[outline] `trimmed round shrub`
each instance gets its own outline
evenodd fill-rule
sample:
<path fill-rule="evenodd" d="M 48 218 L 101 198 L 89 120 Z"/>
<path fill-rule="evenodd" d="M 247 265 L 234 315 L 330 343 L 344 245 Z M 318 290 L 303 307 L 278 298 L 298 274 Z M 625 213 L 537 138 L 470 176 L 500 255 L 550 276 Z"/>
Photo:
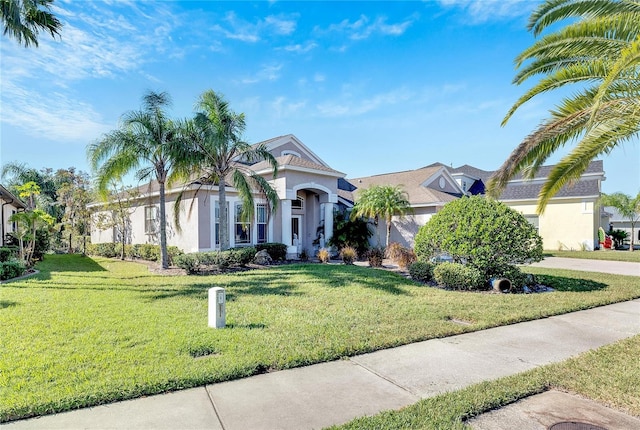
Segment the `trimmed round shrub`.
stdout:
<path fill-rule="evenodd" d="M 193 254 L 182 254 L 184 255 L 179 255 L 174 258 L 174 262 L 176 266 L 185 270 L 188 274 L 192 274 L 196 273 L 199 266 L 198 258 Z"/>
<path fill-rule="evenodd" d="M 482 273 L 477 269 L 471 266 L 465 265 L 458 263 L 441 263 L 436 266 L 433 273 L 434 279 L 440 284 L 448 288 L 459 290 L 474 290 L 479 289 L 484 285 Z"/>
<path fill-rule="evenodd" d="M 348 246 L 343 248 L 340 252 L 340 256 L 344 264 L 351 265 L 353 264 L 357 257 L 357 252 L 355 248 Z"/>
<path fill-rule="evenodd" d="M 366 252 L 366 256 L 370 267 L 382 267 L 385 254 L 384 248 L 379 247 L 375 247 L 370 249 Z"/>
<path fill-rule="evenodd" d="M 254 256 L 257 252 L 256 248 L 252 246 L 248 247 L 240 247 L 231 249 L 228 251 L 229 255 L 229 263 L 232 265 L 245 266 L 253 261 Z"/>
<path fill-rule="evenodd" d="M 457 262 L 463 262 L 479 270 L 486 280 L 499 269 L 512 265 L 542 260 L 542 240 L 534 227 L 526 220 L 522 214 L 510 208 L 506 204 L 479 196 L 472 196 L 459 199 L 448 203 L 423 226 L 416 235 L 414 250 L 419 260 L 427 260 L 438 252 L 446 252 Z"/>
<path fill-rule="evenodd" d="M 412 279 L 421 282 L 430 282 L 433 278 L 433 274 L 435 266 L 433 263 L 421 261 L 417 261 L 409 266 L 409 273 Z"/>

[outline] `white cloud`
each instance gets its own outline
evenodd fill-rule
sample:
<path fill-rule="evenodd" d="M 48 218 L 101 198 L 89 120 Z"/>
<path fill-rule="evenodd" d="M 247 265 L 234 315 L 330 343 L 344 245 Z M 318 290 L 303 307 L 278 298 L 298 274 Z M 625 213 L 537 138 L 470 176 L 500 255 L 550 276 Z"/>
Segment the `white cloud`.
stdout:
<path fill-rule="evenodd" d="M 456 8 L 463 10 L 469 15 L 470 23 L 475 24 L 483 23 L 488 21 L 515 18 L 529 15 L 537 4 L 528 0 L 437 0 L 443 7 Z"/>
<path fill-rule="evenodd" d="M 274 81 L 280 78 L 280 71 L 282 68 L 282 64 L 272 64 L 263 66 L 260 70 L 253 75 L 248 77 L 243 78 L 240 82 L 244 84 L 252 84 L 257 83 L 263 81 Z"/>
<path fill-rule="evenodd" d="M 366 39 L 374 35 L 393 36 L 399 36 L 405 33 L 408 28 L 414 23 L 417 18 L 415 15 L 400 22 L 391 24 L 387 22 L 387 17 L 382 16 L 378 17 L 372 22 L 370 18 L 362 14 L 358 19 L 352 22 L 346 19 L 337 24 L 332 24 L 324 31 L 318 28 L 315 30 L 321 33 L 341 33 L 353 40 L 361 40 Z"/>
<path fill-rule="evenodd" d="M 412 98 L 411 92 L 402 88 L 385 93 L 377 94 L 371 97 L 360 100 L 355 100 L 331 101 L 319 104 L 316 107 L 320 115 L 329 117 L 346 116 L 355 116 L 362 115 L 386 106 L 407 102 Z"/>
<path fill-rule="evenodd" d="M 316 73 L 314 76 L 314 82 L 324 82 L 326 79 L 325 75 L 324 75 L 320 73 Z"/>
<path fill-rule="evenodd" d="M 283 49 L 286 51 L 290 52 L 299 53 L 306 53 L 314 49 L 318 46 L 315 42 L 308 42 L 305 44 L 297 44 L 285 46 Z"/>
<path fill-rule="evenodd" d="M 254 43 L 260 41 L 263 34 L 290 35 L 295 31 L 297 24 L 295 17 L 276 16 L 271 15 L 253 22 L 249 22 L 241 19 L 233 12 L 229 12 L 225 17 L 226 26 L 217 24 L 212 27 L 212 30 L 222 33 L 226 38 L 243 41 L 249 43 Z"/>
<path fill-rule="evenodd" d="M 301 111 L 306 105 L 306 101 L 292 102 L 287 100 L 287 97 L 281 96 L 275 99 L 271 104 L 271 110 L 272 114 L 279 118 L 286 118 L 291 116 Z"/>
<path fill-rule="evenodd" d="M 87 143 L 87 136 L 97 137 L 109 130 L 112 126 L 105 124 L 99 114 L 95 112 L 92 106 L 84 102 L 72 99 L 60 92 L 44 94 L 7 83 L 3 83 L 2 92 L 3 105 L 2 114 L 2 122 L 22 128 L 28 133 L 34 136 L 46 136 L 50 139 L 65 142 L 76 142 Z M 9 99 L 11 106 L 6 106 Z"/>

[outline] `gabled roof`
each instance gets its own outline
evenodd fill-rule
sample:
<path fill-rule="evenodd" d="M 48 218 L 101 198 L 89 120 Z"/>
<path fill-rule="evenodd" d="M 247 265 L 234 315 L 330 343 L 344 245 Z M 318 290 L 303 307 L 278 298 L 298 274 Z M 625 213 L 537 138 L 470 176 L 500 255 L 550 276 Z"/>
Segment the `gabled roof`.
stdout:
<path fill-rule="evenodd" d="M 523 200 L 528 200 L 537 199 L 543 184 L 542 182 L 521 182 L 508 184 L 499 198 L 500 201 Z M 563 187 L 557 192 L 553 198 L 589 197 L 598 197 L 601 193 L 598 179 L 583 179 L 570 184 Z"/>
<path fill-rule="evenodd" d="M 305 155 L 313 162 L 321 166 L 329 167 L 327 163 L 326 163 L 293 134 L 287 134 L 256 143 L 255 145 L 263 144 L 276 157 L 282 156 L 282 154 L 278 154 L 275 150 L 279 147 L 290 143 L 297 147 L 300 153 Z"/>
<path fill-rule="evenodd" d="M 409 201 L 412 206 L 431 205 L 445 203 L 459 198 L 463 194 L 457 193 L 446 193 L 430 187 L 425 187 L 424 183 L 436 175 L 443 172 L 443 165 L 433 165 L 414 170 L 390 173 L 360 178 L 349 179 L 348 182 L 357 189 L 351 192 L 344 190 L 339 195 L 347 200 L 353 202 L 354 198 L 353 194 L 357 194 L 358 189 L 364 189 L 374 186 L 384 185 L 401 186 L 402 190 L 406 191 L 409 197 Z"/>
<path fill-rule="evenodd" d="M 279 171 L 292 170 L 305 171 L 309 171 L 327 174 L 328 172 L 332 176 L 343 177 L 346 175 L 323 164 L 318 164 L 291 154 L 275 158 L 278 164 Z M 257 173 L 261 173 L 272 170 L 271 164 L 266 161 L 261 161 L 251 166 L 252 170 Z"/>
<path fill-rule="evenodd" d="M 17 208 L 25 209 L 27 208 L 26 204 L 17 197 L 7 189 L 4 186 L 0 185 L 0 199 L 7 203 L 12 205 Z"/>

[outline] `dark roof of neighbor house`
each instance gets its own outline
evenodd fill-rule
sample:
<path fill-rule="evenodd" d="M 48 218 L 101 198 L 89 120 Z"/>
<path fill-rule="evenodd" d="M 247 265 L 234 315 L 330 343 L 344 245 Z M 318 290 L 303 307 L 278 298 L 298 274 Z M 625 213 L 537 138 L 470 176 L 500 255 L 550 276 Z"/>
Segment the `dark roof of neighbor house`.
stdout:
<path fill-rule="evenodd" d="M 471 194 L 485 194 L 485 184 L 494 172 L 482 170 L 466 164 L 455 168 L 436 162 L 419 169 L 408 171 L 390 173 L 361 178 L 350 179 L 344 182 L 355 188 L 364 188 L 374 185 L 402 185 L 404 190 L 409 193 L 409 200 L 412 205 L 445 202 L 457 199 L 462 195 L 450 194 L 422 186 L 423 183 L 443 167 L 452 175 L 459 173 L 472 177 L 478 178 L 467 191 Z M 514 178 L 506 187 L 499 199 L 504 200 L 537 200 L 542 185 L 542 181 L 549 173 L 554 166 L 541 166 L 535 177 L 537 180 L 533 181 L 523 180 L 521 174 Z M 590 179 L 589 174 L 604 175 L 602 160 L 591 161 L 585 172 L 587 176 L 563 187 L 555 196 L 556 198 L 583 197 L 589 197 L 598 196 L 600 192 L 599 178 Z M 354 189 L 350 189 L 343 184 L 339 183 L 340 191 L 339 195 L 350 202 L 354 201 Z"/>
<path fill-rule="evenodd" d="M 18 208 L 26 209 L 27 208 L 26 204 L 7 189 L 4 186 L 0 185 L 0 198 L 6 202 Z"/>
<path fill-rule="evenodd" d="M 449 202 L 461 197 L 461 194 L 451 194 L 423 186 L 424 181 L 431 177 L 442 169 L 442 166 L 429 166 L 414 170 L 390 173 L 360 178 L 349 179 L 348 183 L 357 189 L 352 191 L 343 190 L 341 197 L 353 202 L 355 193 L 358 188 L 362 189 L 377 185 L 398 185 L 409 194 L 409 202 L 413 205 L 419 205 L 441 203 Z"/>
<path fill-rule="evenodd" d="M 600 188 L 597 179 L 582 179 L 571 184 L 564 186 L 555 194 L 554 198 L 571 197 L 582 197 L 599 196 L 600 192 Z M 508 184 L 498 200 L 524 200 L 537 199 L 543 184 L 539 182 L 532 183 L 528 182 L 523 182 L 515 184 Z"/>

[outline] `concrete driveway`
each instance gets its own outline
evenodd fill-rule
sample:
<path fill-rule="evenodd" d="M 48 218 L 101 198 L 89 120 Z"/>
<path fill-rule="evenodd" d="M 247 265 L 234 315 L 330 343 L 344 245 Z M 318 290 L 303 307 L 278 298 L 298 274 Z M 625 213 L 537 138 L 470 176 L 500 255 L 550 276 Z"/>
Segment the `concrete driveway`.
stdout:
<path fill-rule="evenodd" d="M 547 257 L 540 262 L 534 263 L 529 266 L 533 267 L 537 267 L 574 270 L 605 273 L 633 276 L 640 276 L 640 263 L 597 260 L 557 257 Z"/>

